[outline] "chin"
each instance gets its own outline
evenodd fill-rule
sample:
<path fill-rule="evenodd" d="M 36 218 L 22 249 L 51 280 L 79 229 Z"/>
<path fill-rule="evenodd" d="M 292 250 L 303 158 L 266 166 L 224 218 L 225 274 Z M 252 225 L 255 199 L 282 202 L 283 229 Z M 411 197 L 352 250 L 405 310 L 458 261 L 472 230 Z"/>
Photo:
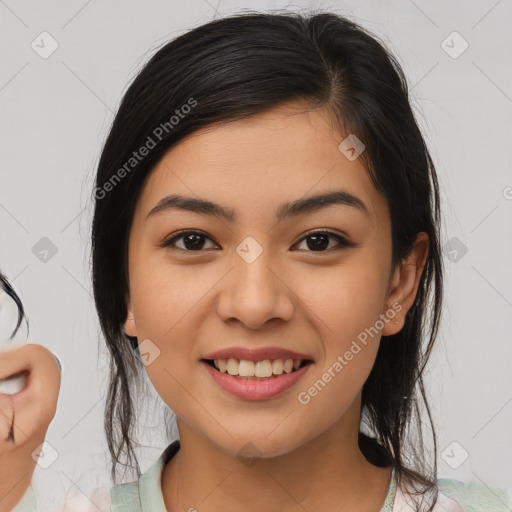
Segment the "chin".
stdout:
<path fill-rule="evenodd" d="M 242 461 L 246 460 L 267 459 L 284 455 L 300 448 L 301 444 L 297 442 L 297 438 L 288 433 L 284 439 L 277 436 L 269 437 L 268 433 L 271 429 L 259 432 L 254 430 L 244 435 L 238 434 L 223 440 L 225 442 L 216 443 L 219 448 L 233 456 L 239 457 Z"/>

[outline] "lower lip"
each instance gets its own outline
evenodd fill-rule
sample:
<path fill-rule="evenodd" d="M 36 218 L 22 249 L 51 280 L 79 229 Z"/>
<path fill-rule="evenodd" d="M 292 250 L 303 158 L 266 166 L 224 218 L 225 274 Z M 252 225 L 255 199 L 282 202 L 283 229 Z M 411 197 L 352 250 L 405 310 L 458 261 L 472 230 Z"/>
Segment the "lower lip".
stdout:
<path fill-rule="evenodd" d="M 284 373 L 278 376 L 268 380 L 247 380 L 239 379 L 228 374 L 219 371 L 215 369 L 208 363 L 201 361 L 215 382 L 226 391 L 239 398 L 250 400 L 259 400 L 272 398 L 282 393 L 292 387 L 308 370 L 312 363 L 306 365 L 291 373 Z"/>

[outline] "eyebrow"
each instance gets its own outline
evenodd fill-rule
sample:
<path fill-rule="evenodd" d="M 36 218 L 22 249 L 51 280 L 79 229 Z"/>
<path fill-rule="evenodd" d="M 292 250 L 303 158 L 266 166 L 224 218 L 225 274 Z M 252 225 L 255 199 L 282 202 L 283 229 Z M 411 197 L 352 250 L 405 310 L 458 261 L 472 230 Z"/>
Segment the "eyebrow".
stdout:
<path fill-rule="evenodd" d="M 363 201 L 358 197 L 344 190 L 338 190 L 325 193 L 319 194 L 299 199 L 291 202 L 283 203 L 276 211 L 276 217 L 278 221 L 303 214 L 321 210 L 332 205 L 342 205 L 352 207 L 358 210 L 370 218 L 369 210 Z M 166 211 L 178 209 L 211 216 L 218 216 L 233 223 L 236 219 L 236 215 L 233 209 L 227 208 L 205 199 L 172 194 L 161 199 L 158 203 L 148 214 L 146 219 Z"/>

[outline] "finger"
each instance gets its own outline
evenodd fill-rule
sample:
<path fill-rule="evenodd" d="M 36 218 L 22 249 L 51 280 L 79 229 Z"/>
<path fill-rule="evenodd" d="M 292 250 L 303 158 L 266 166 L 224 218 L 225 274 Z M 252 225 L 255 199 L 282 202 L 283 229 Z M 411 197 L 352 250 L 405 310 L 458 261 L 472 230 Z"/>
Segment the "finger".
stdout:
<path fill-rule="evenodd" d="M 57 402 L 60 387 L 61 373 L 59 364 L 51 351 L 40 345 L 34 344 L 25 344 L 0 350 L 0 378 L 5 378 L 22 372 L 26 372 L 27 385 L 21 392 L 11 395 L 14 406 L 14 436 L 16 444 L 25 442 L 35 437 L 39 437 L 45 433 L 56 412 Z"/>
<path fill-rule="evenodd" d="M 23 372 L 5 379 L 0 379 L 0 394 L 11 395 L 18 393 L 26 387 L 27 383 L 27 372 Z"/>
<path fill-rule="evenodd" d="M 14 442 L 14 404 L 12 398 L 7 395 L 0 395 L 0 455 L 7 450 Z"/>
<path fill-rule="evenodd" d="M 6 347 L 0 347 L 0 379 L 4 379 L 22 371 L 33 368 L 38 361 L 34 360 L 34 356 L 39 355 L 44 359 L 45 366 L 49 364 L 54 366 L 57 365 L 59 374 L 61 370 L 61 364 L 57 357 L 50 351 L 41 345 L 29 343 L 15 343 Z"/>

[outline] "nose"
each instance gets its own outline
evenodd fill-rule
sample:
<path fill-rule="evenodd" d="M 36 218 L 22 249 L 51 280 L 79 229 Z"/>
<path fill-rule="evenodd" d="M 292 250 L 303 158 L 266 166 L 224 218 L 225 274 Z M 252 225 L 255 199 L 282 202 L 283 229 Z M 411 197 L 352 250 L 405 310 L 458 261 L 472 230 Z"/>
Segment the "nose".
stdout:
<path fill-rule="evenodd" d="M 217 313 L 225 322 L 229 321 L 238 320 L 250 329 L 258 329 L 270 320 L 275 319 L 288 320 L 292 317 L 294 310 L 293 292 L 287 284 L 285 276 L 272 268 L 272 263 L 267 255 L 271 251 L 264 251 L 253 261 L 247 260 L 237 254 L 234 257 L 234 266 L 223 281 L 223 285 L 217 305 Z"/>

